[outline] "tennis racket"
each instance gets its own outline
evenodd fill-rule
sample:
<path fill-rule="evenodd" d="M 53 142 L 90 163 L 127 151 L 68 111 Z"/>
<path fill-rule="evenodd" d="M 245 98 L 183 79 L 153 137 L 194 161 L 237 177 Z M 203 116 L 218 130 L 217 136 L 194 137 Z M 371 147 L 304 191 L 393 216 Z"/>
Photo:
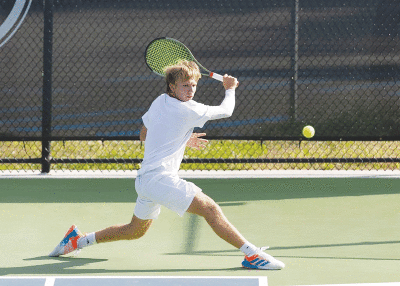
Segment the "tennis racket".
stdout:
<path fill-rule="evenodd" d="M 164 69 L 169 66 L 176 64 L 182 60 L 186 60 L 195 62 L 199 67 L 202 75 L 207 76 L 222 82 L 223 80 L 223 76 L 213 72 L 211 72 L 202 66 L 194 57 L 189 49 L 182 43 L 177 40 L 171 38 L 163 37 L 161 38 L 157 38 L 150 42 L 146 49 L 145 54 L 145 60 L 148 67 L 155 73 L 159 75 L 164 77 L 165 75 Z"/>

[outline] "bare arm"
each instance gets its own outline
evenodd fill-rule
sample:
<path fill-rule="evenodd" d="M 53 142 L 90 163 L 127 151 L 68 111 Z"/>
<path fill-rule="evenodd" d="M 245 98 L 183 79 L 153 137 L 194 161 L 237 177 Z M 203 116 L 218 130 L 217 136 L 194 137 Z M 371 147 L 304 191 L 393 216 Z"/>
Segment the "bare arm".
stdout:
<path fill-rule="evenodd" d="M 147 128 L 143 125 L 141 128 L 140 133 L 140 141 L 144 142 L 146 139 L 147 132 Z"/>

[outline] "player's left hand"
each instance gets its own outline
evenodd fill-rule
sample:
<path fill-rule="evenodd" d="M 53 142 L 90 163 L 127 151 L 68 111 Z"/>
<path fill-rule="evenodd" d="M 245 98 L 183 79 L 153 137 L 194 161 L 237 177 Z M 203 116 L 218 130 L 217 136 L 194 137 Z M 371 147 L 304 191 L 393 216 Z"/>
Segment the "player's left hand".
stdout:
<path fill-rule="evenodd" d="M 187 146 L 199 150 L 204 149 L 208 143 L 208 140 L 201 138 L 198 137 L 202 137 L 206 135 L 206 133 L 193 133 L 187 143 Z"/>

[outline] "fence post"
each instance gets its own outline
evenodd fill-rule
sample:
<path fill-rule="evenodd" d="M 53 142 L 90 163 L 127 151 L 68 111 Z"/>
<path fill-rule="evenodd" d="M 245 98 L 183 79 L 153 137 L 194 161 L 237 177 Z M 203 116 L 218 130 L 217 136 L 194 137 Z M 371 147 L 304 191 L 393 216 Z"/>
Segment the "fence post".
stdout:
<path fill-rule="evenodd" d="M 291 41 L 292 44 L 291 49 L 291 67 L 290 90 L 290 117 L 293 122 L 297 120 L 297 110 L 298 88 L 298 57 L 299 59 L 298 53 L 299 47 L 298 43 L 299 39 L 299 0 L 293 0 L 293 3 L 291 11 Z"/>
<path fill-rule="evenodd" d="M 53 0 L 44 0 L 44 41 L 43 46 L 44 50 L 43 55 L 43 90 L 42 113 L 42 156 L 41 160 L 42 168 L 42 173 L 49 173 L 50 169 L 50 153 L 51 143 L 50 139 L 51 135 L 52 106 L 52 51 L 53 23 L 53 7 L 54 5 Z"/>

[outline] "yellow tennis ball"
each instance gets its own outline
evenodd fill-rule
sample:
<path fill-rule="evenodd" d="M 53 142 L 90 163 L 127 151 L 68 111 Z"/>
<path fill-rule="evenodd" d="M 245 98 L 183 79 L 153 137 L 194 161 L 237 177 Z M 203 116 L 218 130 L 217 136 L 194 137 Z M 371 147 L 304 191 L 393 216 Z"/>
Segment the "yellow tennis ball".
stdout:
<path fill-rule="evenodd" d="M 303 128 L 302 133 L 304 136 L 304 137 L 308 138 L 312 138 L 315 134 L 315 130 L 312 126 L 308 125 Z"/>

